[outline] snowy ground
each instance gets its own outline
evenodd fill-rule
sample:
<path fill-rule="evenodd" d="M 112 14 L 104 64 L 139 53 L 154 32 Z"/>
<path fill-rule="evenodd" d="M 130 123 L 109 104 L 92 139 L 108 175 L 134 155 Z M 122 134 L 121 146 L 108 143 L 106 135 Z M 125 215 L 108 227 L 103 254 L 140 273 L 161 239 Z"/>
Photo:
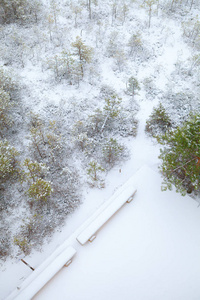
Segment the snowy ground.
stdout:
<path fill-rule="evenodd" d="M 150 138 L 146 136 L 144 130 L 147 118 L 151 113 L 153 107 L 160 101 L 159 97 L 147 101 L 143 89 L 136 98 L 140 107 L 137 117 L 139 121 L 138 133 L 136 138 L 128 138 L 125 142 L 130 150 L 130 159 L 120 164 L 110 171 L 106 178 L 106 188 L 102 190 L 86 188 L 84 192 L 84 202 L 74 213 L 67 218 L 65 227 L 57 231 L 50 242 L 43 246 L 42 252 L 33 251 L 30 256 L 26 257 L 26 261 L 36 268 L 69 237 L 74 237 L 77 230 L 99 207 L 103 203 L 110 198 L 117 189 L 126 182 L 131 176 L 135 176 L 135 185 L 138 191 L 132 203 L 123 207 L 102 229 L 93 243 L 82 246 L 73 238 L 72 245 L 77 251 L 73 263 L 67 268 L 62 269 L 41 291 L 34 299 L 39 300 L 69 299 L 78 300 L 126 299 L 149 300 L 200 300 L 199 280 L 200 276 L 200 209 L 197 202 L 188 196 L 183 197 L 173 191 L 161 192 L 161 177 L 158 171 L 159 159 L 159 146 Z M 151 20 L 153 25 L 150 30 L 144 30 L 144 37 L 150 44 L 150 50 L 155 51 L 155 58 L 148 62 L 141 63 L 136 70 L 134 63 L 128 62 L 128 74 L 114 72 L 109 59 L 101 62 L 101 84 L 106 83 L 115 89 L 119 94 L 123 94 L 127 78 L 136 74 L 141 83 L 146 76 L 153 77 L 158 88 L 165 92 L 167 84 L 177 84 L 171 80 L 170 76 L 173 71 L 178 60 L 186 61 L 191 54 L 183 40 L 180 24 L 173 20 L 163 19 L 163 23 L 155 17 Z M 34 89 L 30 92 L 33 110 L 41 112 L 47 103 L 62 105 L 62 100 L 75 98 L 82 99 L 87 96 L 91 99 L 100 91 L 83 82 L 80 89 L 68 86 L 66 91 L 66 85 L 47 85 L 49 73 L 41 73 L 40 68 L 29 65 L 21 72 L 21 76 L 28 86 L 34 85 Z M 0 299 L 3 299 L 25 279 L 32 271 L 18 259 L 14 258 L 1 265 Z M 146 17 L 136 10 L 135 15 L 140 20 Z M 132 30 L 133 24 L 124 28 L 124 34 Z M 185 82 L 185 86 L 191 87 L 191 82 Z M 157 47 L 158 42 L 161 46 L 160 51 Z M 183 87 L 176 85 L 177 90 Z"/>

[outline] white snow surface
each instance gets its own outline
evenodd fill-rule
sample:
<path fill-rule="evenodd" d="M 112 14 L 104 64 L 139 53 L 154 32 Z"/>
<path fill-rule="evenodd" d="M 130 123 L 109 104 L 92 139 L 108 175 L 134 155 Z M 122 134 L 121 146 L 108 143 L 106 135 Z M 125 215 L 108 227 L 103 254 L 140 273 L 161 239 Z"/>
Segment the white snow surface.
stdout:
<path fill-rule="evenodd" d="M 143 166 L 135 175 L 134 181 L 138 189 L 133 201 L 122 208 L 103 228 L 92 243 L 82 247 L 76 243 L 77 254 L 73 262 L 68 269 L 62 269 L 38 294 L 34 299 L 66 299 L 74 300 L 85 299 L 89 300 L 95 299 L 99 300 L 106 299 L 142 299 L 187 300 L 200 298 L 200 289 L 198 279 L 200 275 L 200 236 L 199 232 L 200 218 L 200 212 L 196 203 L 187 197 L 183 198 L 179 195 L 171 192 L 161 193 L 160 188 L 161 181 L 160 175 L 147 166 Z"/>
<path fill-rule="evenodd" d="M 77 238 L 78 241 L 83 245 L 94 236 L 97 231 L 119 210 L 127 201 L 131 201 L 136 191 L 136 190 L 133 184 L 132 180 L 129 180 L 127 186 L 126 184 L 115 194 L 119 194 L 118 195 L 114 195 L 109 201 L 107 205 L 107 201 L 100 209 L 97 215 L 95 214 L 92 218 L 91 222 L 80 234 Z"/>
<path fill-rule="evenodd" d="M 49 280 L 67 263 L 71 260 L 76 253 L 76 251 L 73 247 L 69 246 L 66 247 L 68 248 L 60 247 L 38 267 L 19 287 L 10 294 L 6 300 L 14 300 L 12 299 L 20 300 L 24 300 L 31 299 Z"/>

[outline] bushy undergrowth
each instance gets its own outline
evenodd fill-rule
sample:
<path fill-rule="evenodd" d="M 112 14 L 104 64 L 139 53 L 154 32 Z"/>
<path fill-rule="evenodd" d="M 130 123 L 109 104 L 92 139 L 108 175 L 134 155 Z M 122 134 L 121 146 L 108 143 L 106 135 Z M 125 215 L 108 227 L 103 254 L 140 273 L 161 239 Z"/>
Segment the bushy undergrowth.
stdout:
<path fill-rule="evenodd" d="M 80 149 L 85 154 L 88 159 L 97 161 L 104 169 L 109 170 L 120 161 L 128 157 L 128 152 L 124 145 L 119 142 L 118 139 L 122 140 L 122 137 L 132 136 L 136 136 L 137 132 L 137 119 L 135 118 L 136 110 L 128 110 L 123 107 L 122 100 L 116 93 L 110 93 L 107 98 L 105 98 L 103 107 L 95 109 L 93 113 L 89 115 L 86 120 L 76 122 L 72 130 L 74 145 Z"/>
<path fill-rule="evenodd" d="M 26 116 L 25 120 L 30 120 L 22 126 L 23 130 L 28 129 L 30 143 L 25 149 L 19 147 L 16 142 L 20 131 L 12 129 L 16 126 L 16 119 L 13 113 L 13 101 L 16 106 L 22 105 L 17 101 L 20 96 L 20 89 L 8 72 L 1 68 L 0 73 L 0 84 L 1 89 L 0 98 L 0 124 L 1 128 L 0 151 L 0 212 L 1 222 L 0 233 L 1 237 L 0 258 L 5 258 L 12 253 L 13 243 L 18 246 L 20 250 L 26 254 L 30 253 L 32 247 L 37 247 L 42 244 L 45 238 L 53 233 L 57 227 L 61 225 L 65 220 L 67 215 L 73 211 L 80 203 L 81 198 L 80 193 L 80 185 L 76 171 L 74 167 L 68 163 L 68 157 L 67 153 L 70 153 L 70 148 L 67 144 L 64 136 L 62 136 L 56 125 L 55 121 L 51 121 L 46 124 L 38 115 L 31 113 Z M 12 220 L 19 222 L 19 228 L 13 228 Z M 11 141 L 15 141 L 16 147 L 13 146 Z M 8 115 L 8 106 L 10 110 Z"/>
<path fill-rule="evenodd" d="M 37 21 L 41 4 L 39 1 L 34 0 L 30 1 L 26 0 L 3 0 L 1 1 L 0 14 L 0 23 L 3 24 L 7 24 L 15 22 L 19 22 L 21 24 L 32 21 L 33 19 L 36 23 Z"/>
<path fill-rule="evenodd" d="M 155 137 L 160 134 L 164 133 L 171 128 L 172 124 L 172 120 L 171 122 L 169 115 L 166 112 L 165 108 L 163 107 L 161 103 L 160 103 L 157 108 L 154 108 L 152 114 L 150 115 L 148 121 L 147 119 L 145 130 L 151 135 Z"/>

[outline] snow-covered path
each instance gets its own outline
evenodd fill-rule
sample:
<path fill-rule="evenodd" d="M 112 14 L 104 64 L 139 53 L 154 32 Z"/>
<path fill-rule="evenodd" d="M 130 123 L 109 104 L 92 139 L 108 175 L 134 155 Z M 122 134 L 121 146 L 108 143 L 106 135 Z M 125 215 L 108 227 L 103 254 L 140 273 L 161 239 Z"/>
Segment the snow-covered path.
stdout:
<path fill-rule="evenodd" d="M 138 169 L 144 165 L 147 165 L 155 169 L 157 168 L 159 162 L 158 158 L 159 152 L 159 147 L 153 139 L 147 137 L 145 133 L 145 129 L 146 121 L 148 118 L 154 106 L 157 104 L 158 100 L 156 98 L 153 102 L 145 101 L 140 102 L 140 110 L 138 113 L 137 117 L 139 120 L 139 124 L 137 137 L 136 138 L 134 142 L 133 140 L 134 145 L 132 151 L 132 155 L 134 162 L 132 163 L 136 164 L 137 168 Z"/>

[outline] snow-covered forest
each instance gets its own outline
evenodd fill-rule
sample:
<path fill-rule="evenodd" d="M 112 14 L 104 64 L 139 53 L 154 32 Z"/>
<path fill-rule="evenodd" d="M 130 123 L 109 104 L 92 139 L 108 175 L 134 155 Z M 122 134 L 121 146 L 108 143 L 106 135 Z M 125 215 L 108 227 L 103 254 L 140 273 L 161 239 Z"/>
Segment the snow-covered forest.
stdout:
<path fill-rule="evenodd" d="M 56 0 L 2 0 L 0 4 L 0 172 L 0 211 L 1 215 L 0 236 L 0 254 L 2 261 L 22 255 L 28 255 L 34 250 L 41 250 L 42 245 L 53 238 L 53 234 L 67 224 L 68 216 L 84 203 L 86 190 L 107 189 L 107 178 L 114 168 L 120 171 L 130 160 L 134 163 L 133 151 L 146 155 L 144 143 L 134 149 L 135 143 L 142 133 L 145 141 L 155 148 L 156 156 L 162 148 L 159 163 L 155 168 L 165 180 L 162 189 L 173 188 L 174 183 L 179 192 L 191 195 L 191 201 L 198 200 L 200 189 L 199 182 L 200 154 L 199 130 L 200 122 L 200 33 L 199 0 Z M 195 136 L 193 157 L 189 152 L 185 165 L 182 160 L 183 154 L 178 157 L 169 157 L 169 147 L 174 142 L 167 136 L 161 136 L 171 132 L 179 138 L 177 130 L 182 127 L 191 134 L 187 136 L 188 145 Z M 174 161 L 180 160 L 178 168 Z M 169 164 L 174 173 L 168 169 Z M 151 165 L 152 161 L 145 162 Z"/>

